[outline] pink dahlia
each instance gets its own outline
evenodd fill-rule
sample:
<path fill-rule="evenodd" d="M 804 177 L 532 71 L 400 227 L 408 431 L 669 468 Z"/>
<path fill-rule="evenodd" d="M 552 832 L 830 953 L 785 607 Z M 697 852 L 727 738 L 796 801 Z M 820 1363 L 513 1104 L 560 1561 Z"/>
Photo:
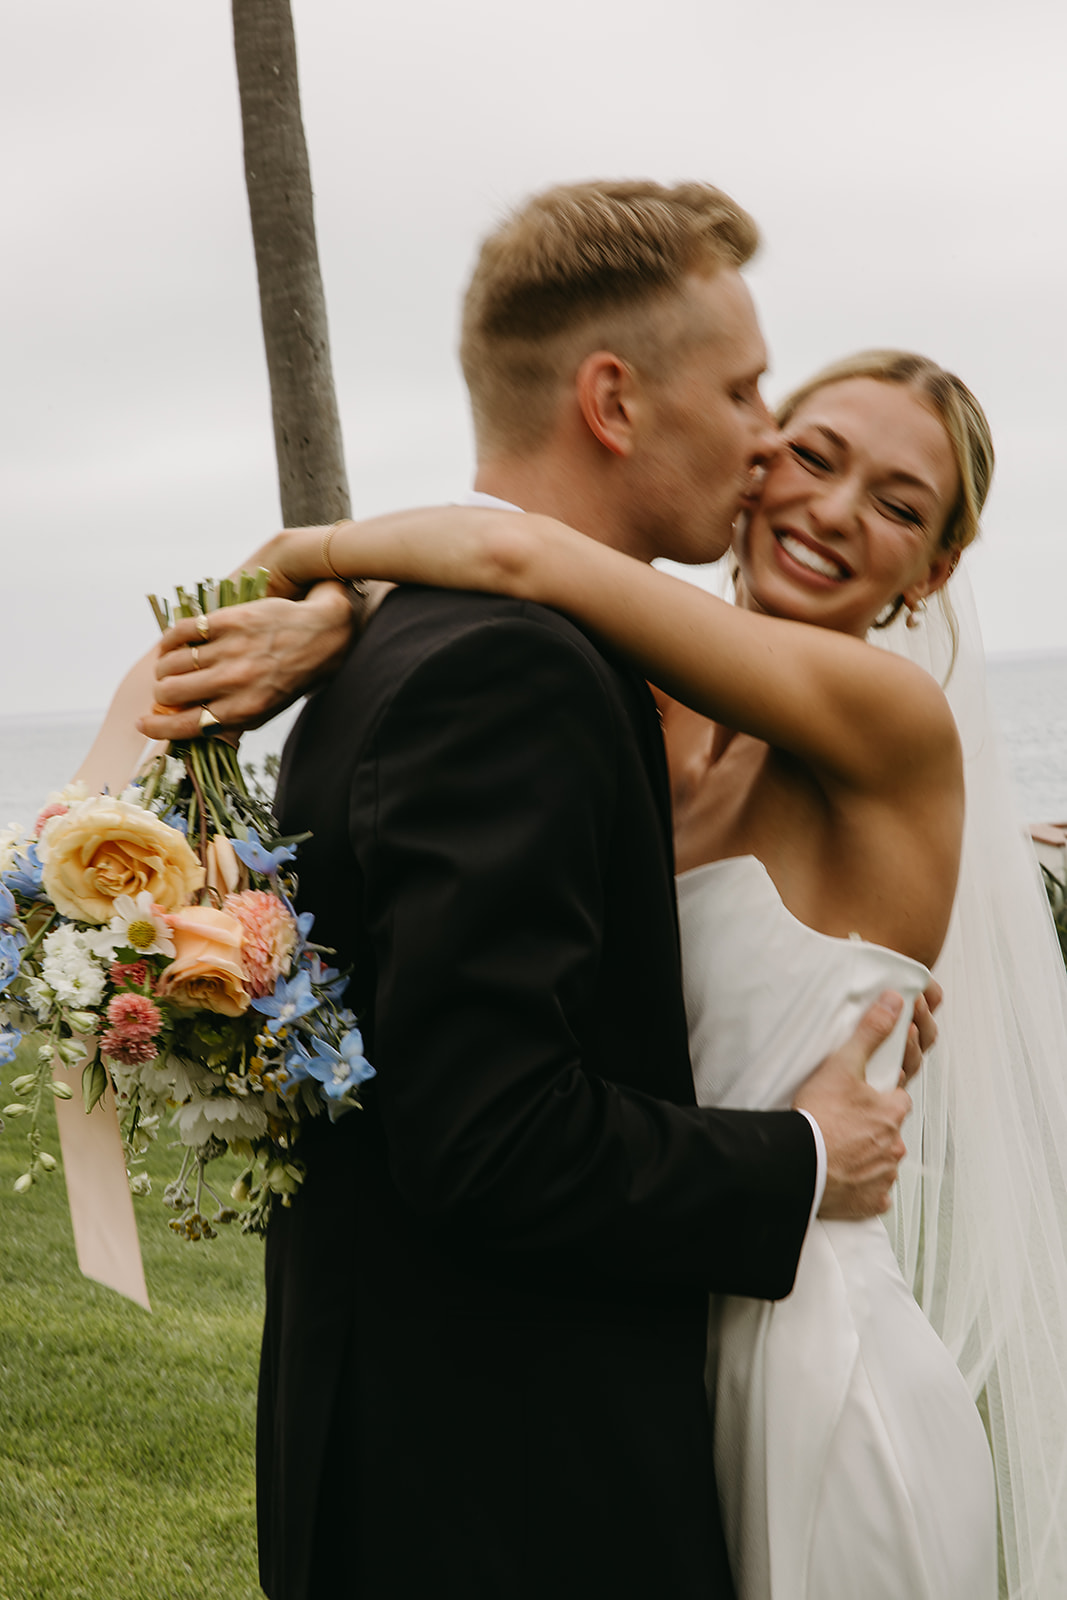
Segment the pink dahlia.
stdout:
<path fill-rule="evenodd" d="M 113 963 L 109 970 L 109 976 L 112 983 L 128 985 L 142 990 L 148 978 L 148 970 L 147 963 L 141 961 L 130 963 Z"/>
<path fill-rule="evenodd" d="M 100 1050 L 103 1055 L 123 1065 L 135 1065 L 147 1063 L 159 1054 L 158 1044 L 144 1028 L 131 1025 L 113 1027 L 100 1038 Z"/>
<path fill-rule="evenodd" d="M 108 1006 L 107 1018 L 115 1027 L 143 1029 L 149 1036 L 158 1033 L 162 1023 L 161 1012 L 154 1002 L 144 995 L 126 992 L 114 996 Z"/>
<path fill-rule="evenodd" d="M 278 897 L 268 891 L 248 890 L 241 893 L 227 895 L 223 908 L 241 923 L 244 936 L 241 954 L 248 990 L 254 998 L 272 993 L 279 976 L 288 974 L 296 941 L 296 929 L 293 917 Z"/>

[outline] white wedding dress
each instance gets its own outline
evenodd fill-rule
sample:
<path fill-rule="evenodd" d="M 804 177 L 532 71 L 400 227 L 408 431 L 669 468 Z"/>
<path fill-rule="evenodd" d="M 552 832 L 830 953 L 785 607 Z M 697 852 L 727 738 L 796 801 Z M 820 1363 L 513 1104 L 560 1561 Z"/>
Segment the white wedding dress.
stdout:
<path fill-rule="evenodd" d="M 885 1227 L 876 1217 L 866 1222 L 814 1222 L 804 1243 L 793 1293 L 780 1303 L 721 1296 L 712 1302 L 709 1380 L 715 1417 L 716 1462 L 724 1525 L 740 1600 L 991 1600 L 997 1591 L 996 1505 L 986 1432 L 959 1369 L 928 1323 L 901 1274 Z M 835 939 L 811 930 L 788 913 L 763 866 L 745 855 L 699 866 L 677 878 L 691 1056 L 699 1103 L 738 1108 L 783 1108 L 819 1060 L 844 1042 L 867 1006 L 887 987 L 903 995 L 906 1003 L 898 1028 L 869 1064 L 868 1079 L 882 1089 L 896 1084 L 913 999 L 930 978 L 920 963 L 859 938 Z"/>

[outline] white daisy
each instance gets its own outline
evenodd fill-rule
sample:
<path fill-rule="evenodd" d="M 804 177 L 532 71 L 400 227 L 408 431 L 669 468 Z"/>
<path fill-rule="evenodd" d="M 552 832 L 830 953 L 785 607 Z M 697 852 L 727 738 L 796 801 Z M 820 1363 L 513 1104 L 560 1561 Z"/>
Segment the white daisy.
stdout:
<path fill-rule="evenodd" d="M 113 938 L 117 946 L 132 948 L 140 956 L 160 954 L 173 958 L 176 952 L 171 930 L 164 918 L 154 907 L 150 891 L 144 889 L 135 897 L 124 895 L 117 896 L 113 903 L 114 915 L 108 927 L 108 935 Z"/>

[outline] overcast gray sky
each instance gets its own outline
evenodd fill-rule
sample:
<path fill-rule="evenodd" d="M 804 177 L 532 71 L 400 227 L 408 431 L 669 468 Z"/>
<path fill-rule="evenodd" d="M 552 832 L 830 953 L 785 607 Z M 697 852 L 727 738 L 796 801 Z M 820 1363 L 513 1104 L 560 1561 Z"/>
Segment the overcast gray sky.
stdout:
<path fill-rule="evenodd" d="M 1067 256 L 1067 9 L 1060 0 L 805 0 L 805 5 L 678 0 L 449 0 L 293 0 L 302 87 L 338 389 L 356 512 L 453 497 L 470 476 L 471 443 L 454 351 L 458 300 L 477 240 L 513 202 L 549 182 L 610 174 L 705 178 L 731 191 L 761 221 L 766 245 L 750 275 L 772 350 L 771 397 L 834 356 L 871 344 L 916 347 L 959 371 L 989 410 L 1000 461 L 982 549 L 969 558 L 990 651 L 1067 647 L 1067 544 L 1061 484 L 1067 421 L 1064 285 Z M 0 25 L 5 81 L 0 117 L 4 165 L 0 509 L 3 519 L 2 711 L 99 707 L 155 631 L 142 595 L 229 569 L 277 525 L 279 514 L 242 158 L 229 6 L 222 0 L 8 0 Z"/>

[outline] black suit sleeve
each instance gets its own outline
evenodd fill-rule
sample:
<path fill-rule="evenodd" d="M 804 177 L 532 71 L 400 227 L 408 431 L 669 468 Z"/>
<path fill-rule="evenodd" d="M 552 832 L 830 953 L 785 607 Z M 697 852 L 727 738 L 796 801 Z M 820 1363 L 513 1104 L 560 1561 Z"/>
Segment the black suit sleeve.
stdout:
<path fill-rule="evenodd" d="M 374 1040 L 378 1095 L 395 1181 L 408 1202 L 430 1224 L 491 1251 L 555 1253 L 612 1275 L 776 1297 L 790 1289 L 813 1193 L 815 1160 L 811 1130 L 797 1113 L 728 1113 L 668 1104 L 583 1071 L 579 1042 L 602 947 L 605 848 L 617 799 L 620 709 L 593 662 L 566 634 L 518 613 L 474 628 L 427 655 L 396 690 L 354 772 L 350 819 L 352 843 L 363 872 L 368 923 L 377 963 Z"/>

